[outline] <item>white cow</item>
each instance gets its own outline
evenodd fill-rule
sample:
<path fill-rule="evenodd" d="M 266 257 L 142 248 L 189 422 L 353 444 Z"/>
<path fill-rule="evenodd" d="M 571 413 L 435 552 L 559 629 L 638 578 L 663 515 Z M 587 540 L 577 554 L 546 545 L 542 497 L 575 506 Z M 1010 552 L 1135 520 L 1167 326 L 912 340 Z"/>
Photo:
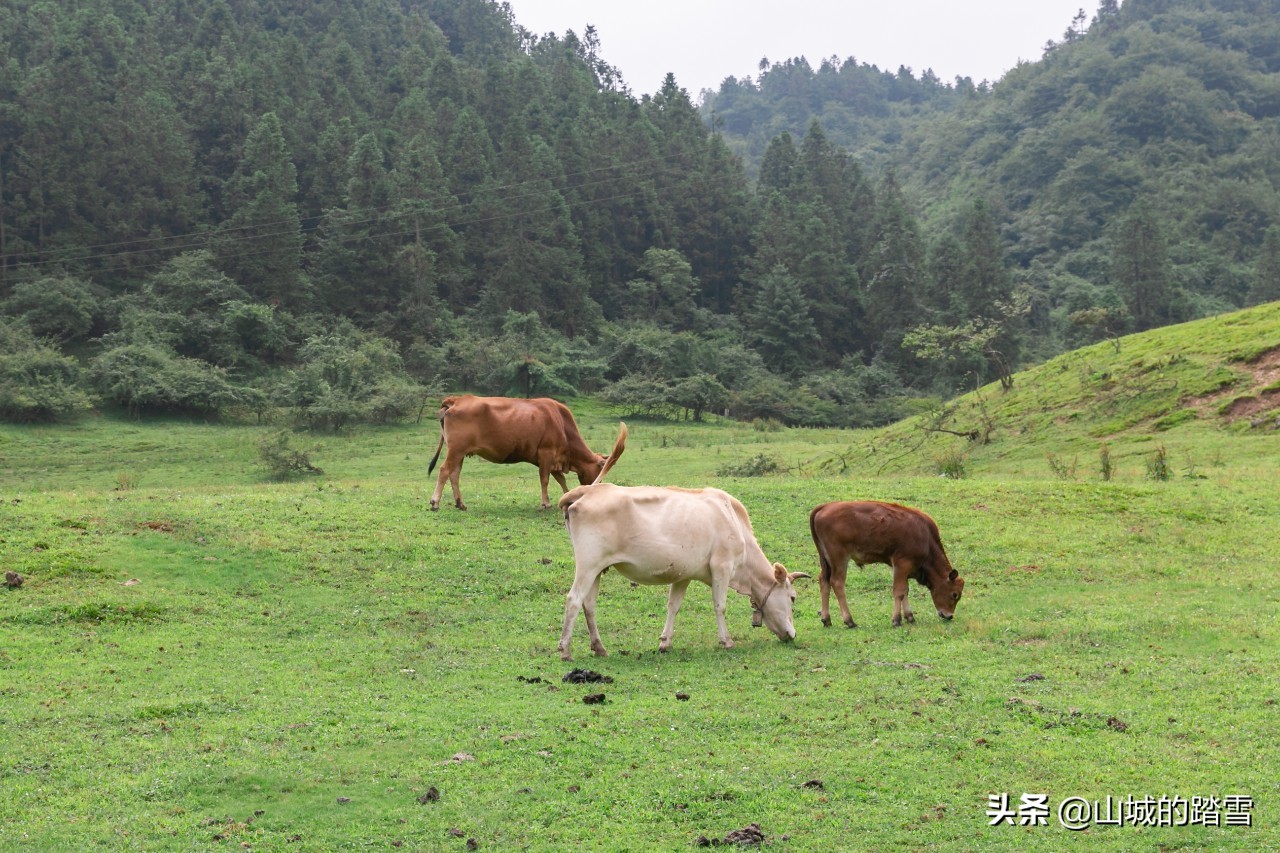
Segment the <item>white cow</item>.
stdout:
<path fill-rule="evenodd" d="M 671 646 L 675 619 L 690 581 L 697 580 L 710 585 L 721 646 L 733 647 L 725 621 L 726 597 L 730 588 L 750 598 L 757 627 L 762 621 L 784 642 L 795 638 L 792 614 L 795 595 L 792 582 L 806 573 L 789 573 L 781 564 L 769 562 L 755 538 L 747 511 L 738 500 L 721 490 L 710 488 L 694 490 L 656 487 L 625 487 L 601 483 L 571 489 L 559 501 L 575 554 L 575 578 L 567 599 L 560 649 L 562 658 L 569 661 L 573 626 L 579 609 L 584 611 L 594 654 L 607 655 L 596 626 L 595 608 L 601 575 L 610 567 L 639 584 L 671 584 L 666 621 L 658 648 L 665 653 Z"/>

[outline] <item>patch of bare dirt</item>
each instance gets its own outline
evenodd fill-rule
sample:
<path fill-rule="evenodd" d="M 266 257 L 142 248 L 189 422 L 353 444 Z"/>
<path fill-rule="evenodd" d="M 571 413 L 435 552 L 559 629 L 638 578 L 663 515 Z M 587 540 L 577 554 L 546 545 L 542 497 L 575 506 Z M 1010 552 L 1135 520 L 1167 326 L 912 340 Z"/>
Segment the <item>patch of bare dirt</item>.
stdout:
<path fill-rule="evenodd" d="M 737 846 L 761 846 L 765 840 L 765 836 L 759 824 L 754 822 L 745 827 L 730 832 L 722 839 L 709 838 L 705 836 L 701 836 L 695 841 L 695 845 L 700 847 Z"/>
<path fill-rule="evenodd" d="M 1280 347 L 1268 351 L 1245 366 L 1247 372 L 1240 382 L 1209 394 L 1184 400 L 1183 405 L 1194 410 L 1201 416 L 1222 416 L 1229 422 L 1245 419 L 1255 422 L 1254 426 L 1280 426 L 1280 414 L 1274 410 L 1280 409 L 1280 389 L 1268 387 L 1280 382 Z M 1233 400 L 1223 409 L 1223 402 L 1229 399 Z M 1278 416 L 1273 420 L 1273 412 Z"/>

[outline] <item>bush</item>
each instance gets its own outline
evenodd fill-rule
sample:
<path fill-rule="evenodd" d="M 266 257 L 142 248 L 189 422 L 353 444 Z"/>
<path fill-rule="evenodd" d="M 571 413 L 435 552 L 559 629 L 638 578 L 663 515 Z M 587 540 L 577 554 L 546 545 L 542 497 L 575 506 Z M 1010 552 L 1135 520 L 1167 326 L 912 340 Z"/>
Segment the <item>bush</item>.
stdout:
<path fill-rule="evenodd" d="M 310 337 L 298 353 L 303 363 L 287 374 L 276 393 L 278 403 L 292 409 L 298 422 L 310 429 L 336 431 L 356 422 L 386 423 L 418 412 L 428 390 L 408 378 L 395 344 L 386 338 L 346 331 Z"/>
<path fill-rule="evenodd" d="M 935 470 L 940 476 L 950 479 L 964 479 L 967 475 L 967 454 L 961 449 L 950 449 L 943 452 L 934 457 Z"/>
<path fill-rule="evenodd" d="M 761 453 L 749 459 L 737 462 L 726 463 L 717 470 L 718 475 L 724 477 L 756 477 L 779 472 L 783 469 L 777 459 Z"/>
<path fill-rule="evenodd" d="M 239 389 L 229 381 L 223 371 L 203 361 L 180 356 L 162 344 L 142 342 L 117 345 L 98 356 L 91 362 L 89 370 L 92 383 L 106 401 L 123 406 L 133 415 L 143 412 L 181 412 L 212 413 L 240 401 Z"/>
<path fill-rule="evenodd" d="M 675 412 L 670 400 L 670 389 L 665 382 L 633 374 L 611 383 L 600 395 L 603 400 L 624 410 L 628 416 L 653 417 L 669 417 Z"/>
<path fill-rule="evenodd" d="M 1149 479 L 1161 482 L 1169 480 L 1170 474 L 1166 451 L 1163 445 L 1158 445 L 1152 456 L 1147 463 L 1147 475 Z"/>
<path fill-rule="evenodd" d="M 78 415 L 91 407 L 89 397 L 80 385 L 80 368 L 74 359 L 63 356 L 51 346 L 38 340 L 21 322 L 7 323 L 0 321 L 0 420 L 17 423 L 50 422 Z"/>
<path fill-rule="evenodd" d="M 265 435 L 259 440 L 258 449 L 260 458 L 267 468 L 271 476 L 277 479 L 288 479 L 298 475 L 316 475 L 323 474 L 323 470 L 313 464 L 310 459 L 310 449 L 302 449 L 294 446 L 289 431 L 280 430 Z"/>
<path fill-rule="evenodd" d="M 47 277 L 14 285 L 12 296 L 4 303 L 4 313 L 23 319 L 37 336 L 50 338 L 63 342 L 84 338 L 91 331 L 98 308 L 98 302 L 89 283 L 78 279 L 67 277 Z"/>

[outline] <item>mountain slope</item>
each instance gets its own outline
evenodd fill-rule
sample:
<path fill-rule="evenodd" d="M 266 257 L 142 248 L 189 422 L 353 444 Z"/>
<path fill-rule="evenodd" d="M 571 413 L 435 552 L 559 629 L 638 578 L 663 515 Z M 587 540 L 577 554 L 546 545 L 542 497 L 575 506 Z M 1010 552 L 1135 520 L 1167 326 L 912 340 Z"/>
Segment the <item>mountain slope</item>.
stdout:
<path fill-rule="evenodd" d="M 1106 341 L 1067 353 L 1015 375 L 1013 387 L 1006 392 L 994 383 L 958 398 L 933 411 L 872 432 L 832 463 L 860 472 L 945 471 L 958 464 L 967 472 L 1097 477 L 1104 445 L 1114 464 L 1136 477 L 1159 445 L 1183 456 L 1167 462 L 1187 475 L 1206 465 L 1247 467 L 1265 457 L 1273 468 L 1280 460 L 1280 302 Z"/>

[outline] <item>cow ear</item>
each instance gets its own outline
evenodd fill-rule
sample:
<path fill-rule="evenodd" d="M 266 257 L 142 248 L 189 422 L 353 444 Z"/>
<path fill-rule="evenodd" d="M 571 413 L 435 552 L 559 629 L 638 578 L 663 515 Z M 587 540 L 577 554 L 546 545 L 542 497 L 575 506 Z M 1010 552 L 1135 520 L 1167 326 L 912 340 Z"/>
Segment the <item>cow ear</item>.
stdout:
<path fill-rule="evenodd" d="M 784 566 L 780 563 L 774 563 L 773 566 L 775 581 L 780 584 L 785 582 L 788 577 L 788 573 Z"/>
<path fill-rule="evenodd" d="M 957 579 L 958 575 L 958 570 L 952 569 L 948 577 L 949 581 L 953 582 Z"/>

